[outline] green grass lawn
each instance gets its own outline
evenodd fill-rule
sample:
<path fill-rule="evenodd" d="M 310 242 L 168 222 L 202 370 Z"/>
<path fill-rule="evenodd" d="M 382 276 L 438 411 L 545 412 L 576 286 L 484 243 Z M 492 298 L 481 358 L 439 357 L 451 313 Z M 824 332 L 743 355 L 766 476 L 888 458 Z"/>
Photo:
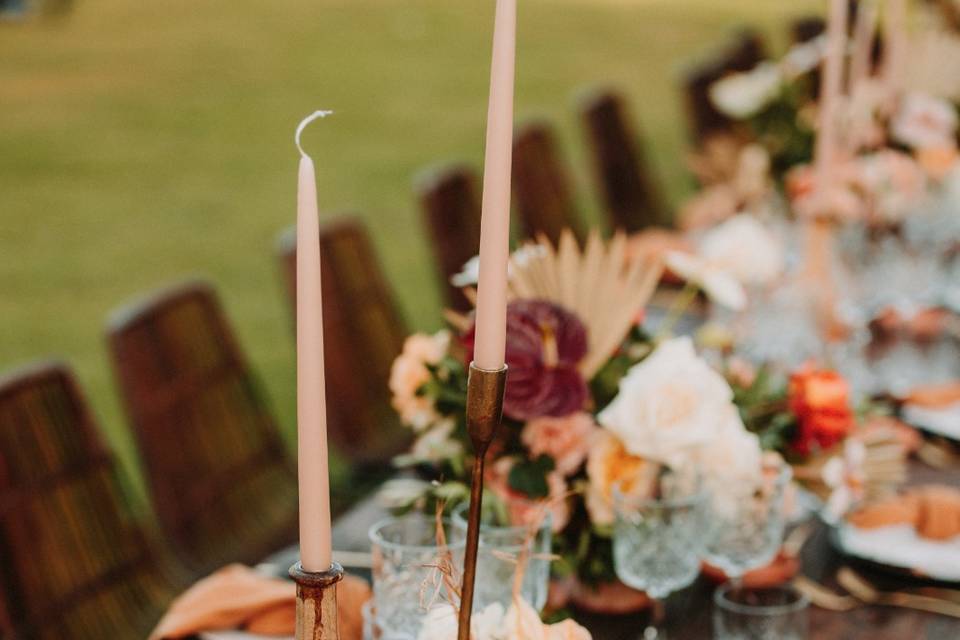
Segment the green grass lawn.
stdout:
<path fill-rule="evenodd" d="M 317 108 L 333 108 L 338 115 L 314 126 L 304 139 L 317 164 L 321 208 L 361 213 L 370 226 L 388 276 L 413 327 L 429 329 L 440 325 L 438 291 L 411 186 L 413 176 L 426 165 L 457 158 L 478 164 L 482 151 L 493 0 L 275 0 L 268 2 L 213 0 L 77 0 L 75 12 L 57 23 L 0 24 L 0 371 L 41 356 L 62 356 L 75 365 L 111 440 L 132 472 L 136 464 L 108 364 L 102 331 L 108 311 L 138 294 L 189 275 L 204 275 L 217 285 L 249 357 L 265 384 L 286 434 L 294 430 L 293 336 L 273 252 L 275 234 L 294 220 L 296 155 L 291 136 L 300 117 Z M 782 45 L 788 18 L 820 8 L 816 0 L 520 0 L 517 87 L 517 118 L 544 114 L 557 123 L 577 177 L 586 215 L 596 216 L 595 198 L 586 177 L 583 145 L 571 105 L 584 85 L 610 83 L 627 91 L 646 137 L 656 171 L 675 202 L 688 185 L 680 154 L 685 136 L 675 80 L 684 63 L 709 51 L 732 25 L 748 22 L 766 29 L 775 45 Z"/>

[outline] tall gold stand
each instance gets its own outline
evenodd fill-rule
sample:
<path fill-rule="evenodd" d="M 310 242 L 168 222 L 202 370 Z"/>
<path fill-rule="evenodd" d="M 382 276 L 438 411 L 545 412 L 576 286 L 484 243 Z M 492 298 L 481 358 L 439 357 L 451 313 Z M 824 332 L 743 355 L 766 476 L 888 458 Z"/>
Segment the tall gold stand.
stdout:
<path fill-rule="evenodd" d="M 481 518 L 485 455 L 495 436 L 497 428 L 501 422 L 507 367 L 497 370 L 480 369 L 471 363 L 469 373 L 466 414 L 468 431 L 475 455 L 471 481 L 470 500 L 459 617 L 458 640 L 470 640 L 470 632 Z"/>

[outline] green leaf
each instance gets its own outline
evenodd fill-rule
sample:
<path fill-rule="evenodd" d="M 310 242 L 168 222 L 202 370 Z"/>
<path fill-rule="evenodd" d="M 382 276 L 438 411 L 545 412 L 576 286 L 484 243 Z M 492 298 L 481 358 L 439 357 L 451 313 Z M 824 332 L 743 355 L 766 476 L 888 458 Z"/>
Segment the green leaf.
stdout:
<path fill-rule="evenodd" d="M 547 474 L 555 468 L 555 464 L 552 458 L 546 455 L 542 455 L 535 460 L 521 460 L 514 464 L 508 476 L 508 483 L 511 488 L 531 498 L 545 498 L 549 496 L 549 486 L 547 480 Z"/>

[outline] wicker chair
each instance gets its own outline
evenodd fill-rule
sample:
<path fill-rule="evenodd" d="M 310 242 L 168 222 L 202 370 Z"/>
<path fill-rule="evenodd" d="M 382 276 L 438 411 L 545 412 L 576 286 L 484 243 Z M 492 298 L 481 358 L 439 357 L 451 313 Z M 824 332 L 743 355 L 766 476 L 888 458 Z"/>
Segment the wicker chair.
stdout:
<path fill-rule="evenodd" d="M 293 470 L 272 417 L 228 325 L 214 290 L 205 283 L 195 282 L 177 286 L 115 313 L 109 324 L 109 339 L 114 368 L 134 431 L 158 517 L 170 543 L 192 569 L 207 570 L 231 561 L 254 562 L 296 539 L 297 489 Z"/>
<path fill-rule="evenodd" d="M 481 209 L 478 187 L 478 178 L 471 168 L 460 165 L 454 165 L 428 169 L 415 180 L 415 188 L 423 211 L 424 219 L 433 248 L 438 274 L 441 279 L 447 305 L 451 308 L 460 311 L 470 311 L 472 306 L 459 289 L 448 282 L 451 276 L 460 272 L 464 264 L 478 253 Z"/>
<path fill-rule="evenodd" d="M 6 616 L 0 614 L 0 637 L 45 640 L 139 640 L 145 637 L 171 599 L 186 582 L 185 575 L 157 551 L 134 516 L 121 489 L 116 461 L 101 441 L 95 421 L 70 370 L 59 363 L 42 363 L 13 373 L 0 380 L 0 579 Z"/>
<path fill-rule="evenodd" d="M 513 147 L 513 185 L 516 207 L 524 237 L 535 237 L 542 233 L 556 244 L 559 240 L 562 230 L 570 228 L 578 237 L 582 237 L 582 231 L 569 181 L 569 173 L 561 157 L 554 128 L 547 121 L 531 121 L 519 127 L 515 135 Z"/>
<path fill-rule="evenodd" d="M 393 361 L 402 349 L 407 330 L 388 283 L 384 277 L 366 229 L 358 218 L 346 217 L 321 225 L 320 233 L 328 423 L 329 436 L 337 451 L 357 467 L 389 469 L 389 460 L 409 445 L 409 431 L 401 426 L 391 405 L 388 381 Z M 280 236 L 279 257 L 291 305 L 295 308 L 296 290 L 296 229 L 289 229 Z"/>
<path fill-rule="evenodd" d="M 668 218 L 658 186 L 644 158 L 628 114 L 625 100 L 617 93 L 606 90 L 590 92 L 581 102 L 580 110 L 593 160 L 595 176 L 602 194 L 611 228 L 635 232 L 665 222 Z"/>

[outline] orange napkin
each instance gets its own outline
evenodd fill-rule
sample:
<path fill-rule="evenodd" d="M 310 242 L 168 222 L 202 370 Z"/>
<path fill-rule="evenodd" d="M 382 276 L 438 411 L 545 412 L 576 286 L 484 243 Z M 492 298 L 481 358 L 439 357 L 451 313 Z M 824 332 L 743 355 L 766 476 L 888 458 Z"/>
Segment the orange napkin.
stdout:
<path fill-rule="evenodd" d="M 167 613 L 150 636 L 148 640 L 172 640 L 186 637 L 205 631 L 241 629 L 255 634 L 273 636 L 293 636 L 295 628 L 296 587 L 293 582 L 264 576 L 245 566 L 232 564 L 199 581 L 174 601 Z M 370 587 L 363 579 L 347 575 L 339 584 L 337 589 L 340 637 L 344 640 L 362 640 L 361 606 L 371 597 Z"/>
<path fill-rule="evenodd" d="M 906 404 L 933 409 L 937 409 L 947 407 L 960 401 L 960 381 L 955 381 L 951 382 L 924 386 L 913 389 L 904 400 Z"/>
<path fill-rule="evenodd" d="M 936 540 L 950 539 L 960 534 L 960 491 L 952 487 L 936 485 L 925 485 L 908 489 L 904 494 L 884 499 L 862 508 L 850 515 L 848 519 L 854 526 L 863 529 L 869 529 L 898 524 L 912 524 L 920 537 Z"/>

